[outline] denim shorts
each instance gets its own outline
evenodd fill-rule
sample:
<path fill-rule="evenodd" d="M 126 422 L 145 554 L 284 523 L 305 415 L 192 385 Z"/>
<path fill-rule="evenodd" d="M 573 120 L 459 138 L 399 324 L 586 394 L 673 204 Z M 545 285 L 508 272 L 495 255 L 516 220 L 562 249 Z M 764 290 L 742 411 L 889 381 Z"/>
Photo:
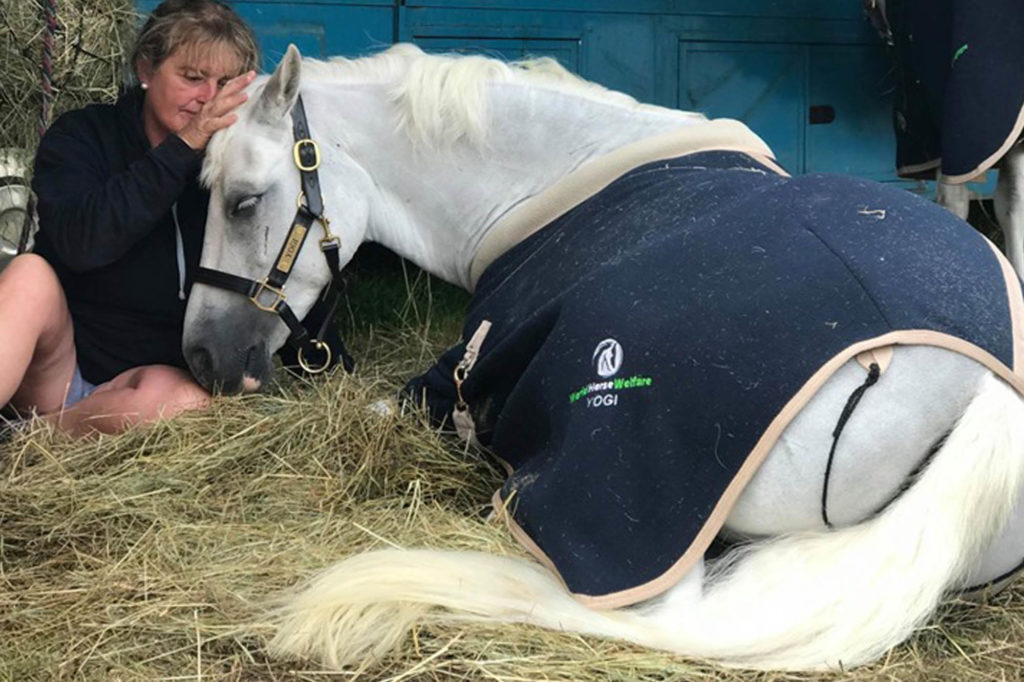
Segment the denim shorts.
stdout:
<path fill-rule="evenodd" d="M 85 380 L 82 376 L 79 368 L 76 363 L 74 374 L 70 383 L 63 407 L 67 408 L 72 406 L 91 394 L 95 390 L 96 386 Z"/>

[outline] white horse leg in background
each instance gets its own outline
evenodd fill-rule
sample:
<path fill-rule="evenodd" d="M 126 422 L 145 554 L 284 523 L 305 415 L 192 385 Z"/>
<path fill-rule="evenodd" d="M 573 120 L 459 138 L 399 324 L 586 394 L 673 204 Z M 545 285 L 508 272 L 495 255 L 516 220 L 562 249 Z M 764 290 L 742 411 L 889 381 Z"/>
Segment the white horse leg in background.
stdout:
<path fill-rule="evenodd" d="M 735 535 L 790 534 L 745 546 L 706 569 L 700 566 L 660 597 L 626 610 L 597 612 L 581 605 L 549 571 L 534 561 L 463 552 L 386 550 L 353 556 L 327 571 L 281 611 L 280 627 L 272 646 L 276 653 L 316 658 L 336 667 L 390 651 L 416 623 L 467 620 L 518 622 L 609 637 L 743 667 L 792 669 L 848 667 L 874 659 L 903 640 L 932 613 L 947 590 L 999 575 L 1019 563 L 1024 543 L 1024 520 L 1011 517 L 1024 481 L 1024 401 L 986 369 L 953 352 L 927 347 L 896 347 L 890 367 L 864 395 L 842 433 L 833 460 L 827 507 L 835 530 L 825 530 L 821 515 L 824 474 L 834 426 L 852 391 L 864 381 L 865 370 L 853 359 L 833 376 L 790 426 L 730 515 L 726 528 Z M 924 465 L 915 482 L 900 494 L 908 477 Z M 780 523 L 765 522 L 781 511 Z M 933 444 L 942 444 L 929 460 Z"/>
<path fill-rule="evenodd" d="M 1024 276 L 1024 145 L 1018 143 L 1007 152 L 1001 160 L 997 185 L 994 197 L 994 208 L 997 220 L 1003 232 L 1006 254 L 1018 274 Z"/>
<path fill-rule="evenodd" d="M 1002 230 L 1005 242 L 1004 251 L 1017 273 L 1024 275 L 1024 145 L 1018 143 L 1007 152 L 999 162 L 997 186 L 993 197 L 996 220 Z M 944 182 L 941 172 L 937 170 L 936 193 L 936 202 L 962 219 L 967 220 L 969 208 L 969 193 L 966 183 L 954 184 Z"/>
<path fill-rule="evenodd" d="M 969 203 L 970 197 L 968 188 L 966 183 L 953 184 L 945 182 L 941 170 L 936 169 L 936 202 L 966 222 L 969 212 Z"/>

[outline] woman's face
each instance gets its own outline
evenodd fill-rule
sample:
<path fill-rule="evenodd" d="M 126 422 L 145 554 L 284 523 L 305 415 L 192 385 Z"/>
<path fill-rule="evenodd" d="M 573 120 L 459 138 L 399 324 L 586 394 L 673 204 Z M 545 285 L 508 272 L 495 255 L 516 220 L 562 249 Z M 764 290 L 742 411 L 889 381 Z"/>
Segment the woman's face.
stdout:
<path fill-rule="evenodd" d="M 144 128 L 151 145 L 157 146 L 171 133 L 176 133 L 187 125 L 207 101 L 213 98 L 227 81 L 240 74 L 243 66 L 241 58 L 232 48 L 223 44 L 218 43 L 211 45 L 187 45 L 180 47 L 154 69 L 147 62 L 139 63 L 138 70 L 140 81 L 146 88 L 143 110 Z"/>

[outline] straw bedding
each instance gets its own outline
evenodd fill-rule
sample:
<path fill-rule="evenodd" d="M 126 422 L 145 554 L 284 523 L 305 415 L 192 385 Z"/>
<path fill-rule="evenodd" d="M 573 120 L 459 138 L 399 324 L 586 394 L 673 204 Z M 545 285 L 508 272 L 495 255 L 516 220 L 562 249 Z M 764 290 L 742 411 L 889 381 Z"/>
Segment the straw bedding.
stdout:
<path fill-rule="evenodd" d="M 211 410 L 117 436 L 70 442 L 37 423 L 22 428 L 0 447 L 0 680 L 322 680 L 325 674 L 312 662 L 267 661 L 263 648 L 271 632 L 265 612 L 302 579 L 349 552 L 386 545 L 464 548 L 518 554 L 519 550 L 501 528 L 485 520 L 487 502 L 500 477 L 483 456 L 430 429 L 417 414 L 382 414 L 371 406 L 393 395 L 400 381 L 450 337 L 450 330 L 438 329 L 430 335 L 393 328 L 385 332 L 364 328 L 353 341 L 363 363 L 359 376 L 336 375 L 311 383 L 288 379 L 268 395 L 218 400 Z M 407 646 L 390 657 L 334 679 L 391 680 L 759 680 L 826 680 L 837 676 L 749 674 L 715 668 L 624 645 L 519 627 L 495 628 L 468 626 L 455 630 L 425 629 L 412 633 Z M 880 664 L 843 677 L 856 680 L 964 680 L 1019 679 L 1024 660 L 1024 594 L 1014 589 L 986 605 L 953 604 L 935 623 Z"/>

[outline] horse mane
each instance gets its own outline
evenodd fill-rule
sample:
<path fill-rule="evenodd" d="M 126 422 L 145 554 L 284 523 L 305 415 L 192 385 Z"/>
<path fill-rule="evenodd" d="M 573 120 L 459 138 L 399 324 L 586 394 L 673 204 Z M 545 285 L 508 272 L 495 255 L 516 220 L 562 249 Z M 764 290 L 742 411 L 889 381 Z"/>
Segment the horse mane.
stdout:
<path fill-rule="evenodd" d="M 336 57 L 327 61 L 309 58 L 302 60 L 302 76 L 317 79 L 389 83 L 391 97 L 399 111 L 399 128 L 408 134 L 413 141 L 434 147 L 442 147 L 463 139 L 480 145 L 485 137 L 487 116 L 484 86 L 489 83 L 518 83 L 574 93 L 592 99 L 634 110 L 669 111 L 657 106 L 642 103 L 628 95 L 585 80 L 567 70 L 550 56 L 510 61 L 480 55 L 452 54 L 429 54 L 411 43 L 398 43 L 375 55 L 353 59 Z"/>
<path fill-rule="evenodd" d="M 315 79 L 379 82 L 390 83 L 390 94 L 400 113 L 400 127 L 414 142 L 440 149 L 463 139 L 479 146 L 486 137 L 487 111 L 484 85 L 491 83 L 518 83 L 578 94 L 584 97 L 629 109 L 667 111 L 660 107 L 640 103 L 632 97 L 580 78 L 549 57 L 536 58 L 509 62 L 479 55 L 427 54 L 411 43 L 395 44 L 376 55 L 356 59 L 336 58 L 326 61 L 307 59 L 303 60 L 303 75 Z"/>
<path fill-rule="evenodd" d="M 328 81 L 343 83 L 380 83 L 388 87 L 390 96 L 399 111 L 399 130 L 405 132 L 414 143 L 428 148 L 442 149 L 463 140 L 479 148 L 483 148 L 487 130 L 487 112 L 485 86 L 490 83 L 521 83 L 566 92 L 627 109 L 668 112 L 665 108 L 641 103 L 625 94 L 611 90 L 573 74 L 552 58 L 544 57 L 509 62 L 479 55 L 429 54 L 412 44 L 402 42 L 374 55 L 355 59 L 337 57 L 327 60 L 304 58 L 302 62 L 303 82 Z M 214 137 L 207 151 L 202 176 L 203 183 L 209 185 L 217 175 L 222 163 L 223 151 L 234 129 L 228 128 Z M 672 112 L 682 116 L 705 118 L 699 113 Z"/>

